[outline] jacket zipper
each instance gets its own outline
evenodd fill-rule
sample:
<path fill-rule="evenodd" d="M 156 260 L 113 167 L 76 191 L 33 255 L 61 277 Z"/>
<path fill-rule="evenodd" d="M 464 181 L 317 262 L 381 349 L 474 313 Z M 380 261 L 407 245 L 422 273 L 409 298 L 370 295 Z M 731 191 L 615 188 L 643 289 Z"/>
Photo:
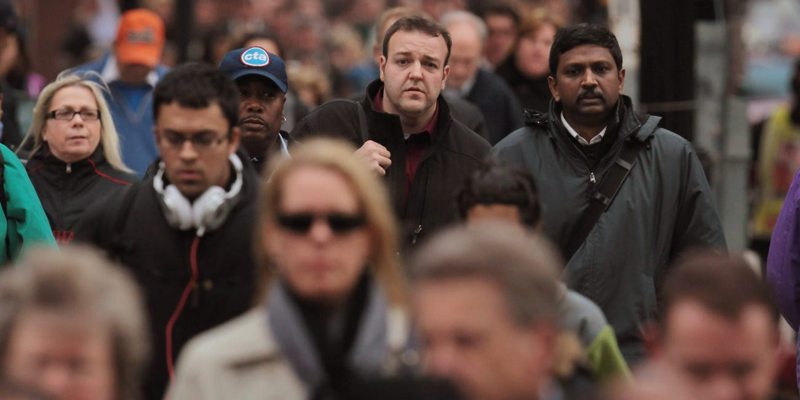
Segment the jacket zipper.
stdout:
<path fill-rule="evenodd" d="M 72 171 L 71 163 L 67 163 L 66 166 L 66 173 L 71 175 Z"/>
<path fill-rule="evenodd" d="M 596 177 L 591 167 L 587 158 L 577 144 L 571 142 L 573 146 L 578 151 L 586 166 L 589 171 L 589 180 L 592 185 L 596 185 L 597 183 Z M 637 126 L 621 135 L 622 140 L 628 140 L 627 137 L 630 133 L 642 127 L 642 123 L 638 123 Z M 616 149 L 617 145 L 615 145 L 611 148 L 610 148 L 597 165 L 602 165 L 604 161 L 612 151 Z"/>

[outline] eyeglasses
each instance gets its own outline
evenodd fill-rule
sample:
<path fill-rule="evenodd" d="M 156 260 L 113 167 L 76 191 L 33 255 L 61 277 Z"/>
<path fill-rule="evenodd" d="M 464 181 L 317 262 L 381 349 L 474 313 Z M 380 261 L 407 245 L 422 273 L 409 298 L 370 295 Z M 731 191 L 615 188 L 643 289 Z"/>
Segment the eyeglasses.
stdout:
<path fill-rule="evenodd" d="M 351 215 L 340 213 L 321 214 L 303 213 L 298 213 L 294 214 L 279 214 L 277 217 L 278 224 L 283 228 L 289 231 L 299 234 L 307 234 L 315 222 L 320 219 L 325 220 L 333 233 L 339 235 L 345 234 L 362 227 L 366 225 L 366 218 L 362 215 Z"/>
<path fill-rule="evenodd" d="M 75 115 L 80 115 L 84 121 L 92 121 L 100 119 L 100 110 L 84 109 L 79 111 L 75 111 L 70 109 L 60 109 L 49 112 L 50 113 L 46 114 L 47 119 L 54 119 L 62 121 L 71 121 Z"/>
<path fill-rule="evenodd" d="M 198 151 L 206 150 L 225 141 L 227 137 L 220 138 L 215 136 L 214 134 L 200 134 L 187 137 L 176 133 L 168 132 L 164 132 L 162 136 L 166 141 L 169 146 L 176 150 L 181 149 L 186 141 L 189 141 L 194 149 Z"/>

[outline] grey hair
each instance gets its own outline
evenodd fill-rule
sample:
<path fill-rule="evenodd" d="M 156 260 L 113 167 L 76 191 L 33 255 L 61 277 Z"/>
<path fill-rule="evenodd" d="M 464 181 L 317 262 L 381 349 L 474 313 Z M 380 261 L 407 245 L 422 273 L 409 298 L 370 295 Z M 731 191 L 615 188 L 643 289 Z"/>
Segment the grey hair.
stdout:
<path fill-rule="evenodd" d="M 6 270 L 0 280 L 0 359 L 7 359 L 12 334 L 15 326 L 21 317 L 32 310 L 51 311 L 64 315 L 96 318 L 100 323 L 95 327 L 106 326 L 110 332 L 116 380 L 116 398 L 120 400 L 137 400 L 150 347 L 149 332 L 143 300 L 131 275 L 121 267 L 104 260 L 96 251 L 85 247 L 66 245 L 57 250 L 47 248 L 31 249 L 17 265 Z"/>
<path fill-rule="evenodd" d="M 445 13 L 441 18 L 440 24 L 446 28 L 452 24 L 464 22 L 471 24 L 479 34 L 481 41 L 481 45 L 483 46 L 488 36 L 488 29 L 484 21 L 476 15 L 467 11 L 460 10 L 456 10 Z"/>
<path fill-rule="evenodd" d="M 561 259 L 548 241 L 541 236 L 528 236 L 506 224 L 491 222 L 465 227 L 456 227 L 442 232 L 423 245 L 412 261 L 412 282 L 416 285 L 430 282 L 477 278 L 496 284 L 505 298 L 510 316 L 519 326 L 530 327 L 543 323 L 557 323 L 560 293 L 558 283 L 558 273 L 563 265 Z"/>
<path fill-rule="evenodd" d="M 119 139 L 113 119 L 103 93 L 109 91 L 108 87 L 97 72 L 87 72 L 82 75 L 78 75 L 69 71 L 63 71 L 55 81 L 47 85 L 42 91 L 33 110 L 32 124 L 26 136 L 18 148 L 18 154 L 30 141 L 34 141 L 31 154 L 38 152 L 44 145 L 43 133 L 48 111 L 57 92 L 66 87 L 79 86 L 88 88 L 93 94 L 97 103 L 100 114 L 101 128 L 99 145 L 103 146 L 103 155 L 107 162 L 115 169 L 131 173 L 132 171 L 123 163 L 120 151 Z"/>

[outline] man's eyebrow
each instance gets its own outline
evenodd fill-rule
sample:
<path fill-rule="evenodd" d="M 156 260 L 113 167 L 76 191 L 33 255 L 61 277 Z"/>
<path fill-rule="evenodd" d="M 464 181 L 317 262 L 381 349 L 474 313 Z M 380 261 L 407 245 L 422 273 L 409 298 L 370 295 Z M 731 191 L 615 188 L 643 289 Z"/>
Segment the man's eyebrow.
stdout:
<path fill-rule="evenodd" d="M 212 130 L 208 129 L 198 130 L 200 131 L 189 132 L 179 131 L 172 129 L 166 128 L 162 130 L 165 132 L 163 133 L 169 134 L 185 136 L 188 134 L 189 135 L 200 135 L 215 134 L 216 132 Z"/>

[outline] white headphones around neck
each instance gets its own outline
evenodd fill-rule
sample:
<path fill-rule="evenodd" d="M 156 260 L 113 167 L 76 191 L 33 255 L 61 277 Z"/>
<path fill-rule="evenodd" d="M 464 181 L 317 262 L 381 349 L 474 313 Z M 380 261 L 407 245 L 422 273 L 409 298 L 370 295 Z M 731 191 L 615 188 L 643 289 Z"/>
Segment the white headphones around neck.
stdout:
<path fill-rule="evenodd" d="M 229 192 L 218 186 L 211 186 L 200 196 L 192 202 L 185 198 L 176 186 L 170 184 L 165 189 L 163 177 L 165 169 L 165 165 L 163 161 L 159 163 L 159 169 L 153 181 L 153 186 L 158 196 L 160 205 L 169 225 L 174 228 L 181 230 L 188 230 L 193 228 L 197 230 L 197 236 L 202 236 L 207 231 L 217 230 L 224 222 L 238 201 L 243 184 L 243 165 L 241 161 L 235 154 L 230 154 L 229 159 L 235 168 L 236 178 Z"/>

